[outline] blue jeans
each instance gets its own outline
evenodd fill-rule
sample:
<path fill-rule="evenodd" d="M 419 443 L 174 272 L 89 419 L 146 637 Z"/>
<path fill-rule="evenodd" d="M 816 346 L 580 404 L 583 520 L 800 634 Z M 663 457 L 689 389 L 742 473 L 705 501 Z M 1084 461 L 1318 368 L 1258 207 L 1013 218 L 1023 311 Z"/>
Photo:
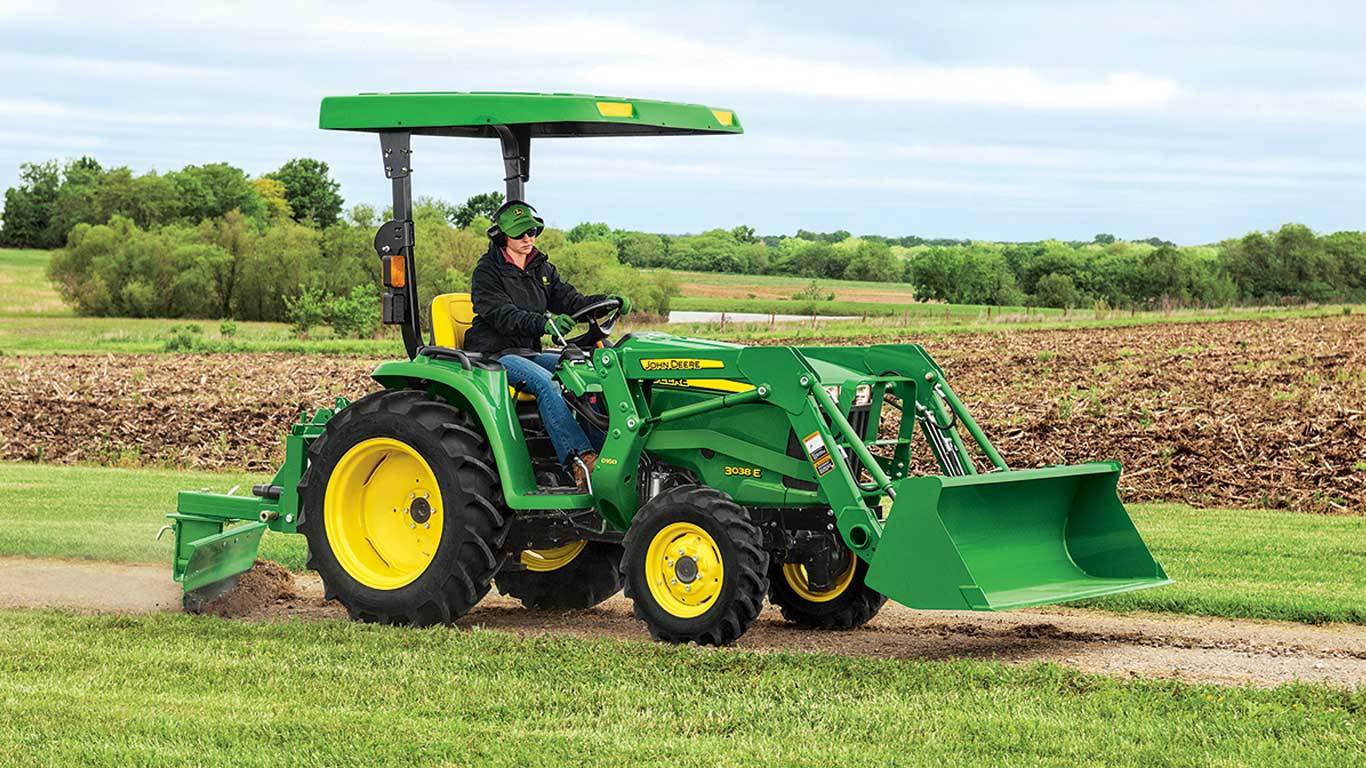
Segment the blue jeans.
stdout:
<path fill-rule="evenodd" d="M 541 353 L 530 359 L 511 354 L 500 357 L 498 361 L 506 370 L 509 385 L 530 393 L 536 397 L 540 415 L 556 452 L 559 462 L 567 467 L 570 457 L 594 450 L 584 430 L 575 419 L 551 374 L 559 360 L 559 354 Z"/>

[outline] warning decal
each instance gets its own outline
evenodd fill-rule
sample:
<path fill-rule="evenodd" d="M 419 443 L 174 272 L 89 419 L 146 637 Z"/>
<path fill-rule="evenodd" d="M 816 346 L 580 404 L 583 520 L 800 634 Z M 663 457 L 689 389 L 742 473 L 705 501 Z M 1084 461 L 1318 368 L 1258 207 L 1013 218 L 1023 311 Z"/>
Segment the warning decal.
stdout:
<path fill-rule="evenodd" d="M 814 432 L 803 439 L 803 443 L 818 476 L 822 476 L 832 470 L 834 465 L 832 458 L 827 450 L 819 432 Z"/>

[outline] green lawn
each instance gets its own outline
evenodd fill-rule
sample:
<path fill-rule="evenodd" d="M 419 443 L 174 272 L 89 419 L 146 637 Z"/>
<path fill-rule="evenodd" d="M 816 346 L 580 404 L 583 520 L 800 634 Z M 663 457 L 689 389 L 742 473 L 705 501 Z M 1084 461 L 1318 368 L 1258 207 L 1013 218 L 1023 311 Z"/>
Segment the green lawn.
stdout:
<path fill-rule="evenodd" d="M 697 765 L 1105 765 L 1109 766 L 1360 765 L 1366 745 L 1366 693 L 1296 685 L 1267 690 L 1209 687 L 1157 681 L 1121 682 L 1046 665 L 1015 669 L 988 662 L 920 662 L 671 647 L 636 641 L 588 641 L 557 637 L 521 639 L 487 631 L 407 630 L 342 622 L 241 623 L 198 617 L 82 617 L 51 613 L 0 612 L 0 748 L 7 765 L 489 765 L 498 766 Z"/>
<path fill-rule="evenodd" d="M 1314 622 L 1335 621 L 1366 623 L 1366 518 L 1311 515 L 1284 511 L 1198 510 L 1178 504 L 1131 505 L 1130 510 L 1137 525 L 1176 585 L 1091 602 L 1107 610 L 1153 610 L 1197 614 Z M 240 484 L 239 493 L 248 493 L 252 482 L 264 482 L 268 477 L 168 471 L 56 466 L 0 463 L 0 554 L 170 563 L 170 538 L 157 543 L 152 539 L 174 504 L 176 490 L 207 488 L 220 492 Z M 304 564 L 303 537 L 267 533 L 261 554 L 298 571 Z"/>

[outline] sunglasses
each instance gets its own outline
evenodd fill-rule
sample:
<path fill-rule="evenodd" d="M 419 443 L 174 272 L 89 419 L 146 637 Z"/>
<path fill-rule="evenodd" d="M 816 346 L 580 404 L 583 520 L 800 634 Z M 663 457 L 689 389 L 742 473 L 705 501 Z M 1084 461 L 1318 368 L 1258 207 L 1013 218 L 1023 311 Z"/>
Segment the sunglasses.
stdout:
<path fill-rule="evenodd" d="M 508 236 L 512 239 L 534 238 L 538 235 L 538 231 L 535 227 L 527 230 L 518 236 Z"/>

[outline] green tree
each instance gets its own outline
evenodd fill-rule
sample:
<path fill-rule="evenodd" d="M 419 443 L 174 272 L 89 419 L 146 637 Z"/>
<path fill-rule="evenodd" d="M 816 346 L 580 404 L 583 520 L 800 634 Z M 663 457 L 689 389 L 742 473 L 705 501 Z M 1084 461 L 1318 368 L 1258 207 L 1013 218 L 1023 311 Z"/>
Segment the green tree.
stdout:
<path fill-rule="evenodd" d="M 619 257 L 622 262 L 637 267 L 654 267 L 663 265 L 665 252 L 663 239 L 659 235 L 641 232 L 626 232 L 621 234 L 617 241 Z"/>
<path fill-rule="evenodd" d="M 380 301 L 377 289 L 362 285 L 355 285 L 345 295 L 332 300 L 327 307 L 328 320 L 336 336 L 343 338 L 372 338 L 380 325 Z"/>
<path fill-rule="evenodd" d="M 487 219 L 492 220 L 494 214 L 504 202 L 504 196 L 502 192 L 492 191 L 474 195 L 470 197 L 462 204 L 456 207 L 449 218 L 450 223 L 458 228 L 463 229 L 470 227 L 476 218 L 481 216 Z"/>
<path fill-rule="evenodd" d="M 879 242 L 866 241 L 859 243 L 844 269 L 843 278 L 853 280 L 892 282 L 897 281 L 900 276 L 901 267 L 888 246 Z"/>
<path fill-rule="evenodd" d="M 759 240 L 756 236 L 754 228 L 746 225 L 738 225 L 731 230 L 732 237 L 739 243 L 748 244 L 759 242 Z"/>
<path fill-rule="evenodd" d="M 953 303 L 1003 305 L 1020 304 L 1022 298 L 1005 258 L 997 248 L 991 245 L 975 243 L 966 247 L 955 247 L 961 253 L 953 272 L 951 295 Z"/>
<path fill-rule="evenodd" d="M 305 286 L 296 294 L 285 297 L 284 302 L 287 309 L 287 317 L 291 327 L 300 338 L 306 338 L 311 329 L 325 322 L 328 311 L 328 303 L 325 299 L 321 290 L 315 287 Z"/>
<path fill-rule="evenodd" d="M 936 246 L 927 249 L 915 255 L 909 263 L 911 272 L 910 281 L 914 287 L 916 298 L 925 301 L 951 301 L 956 294 L 956 278 L 962 258 L 960 249 Z"/>
<path fill-rule="evenodd" d="M 59 244 L 65 242 L 68 233 L 79 223 L 97 224 L 103 222 L 98 215 L 95 202 L 96 194 L 104 179 L 105 172 L 99 162 L 87 155 L 69 162 L 63 167 L 62 178 L 49 227 L 44 239 L 50 243 Z"/>
<path fill-rule="evenodd" d="M 1146 295 L 1155 298 L 1163 298 L 1181 305 L 1187 305 L 1191 302 L 1196 276 L 1194 262 L 1175 247 L 1164 245 L 1148 253 L 1143 259 L 1143 270 L 1148 282 Z"/>
<path fill-rule="evenodd" d="M 296 158 L 288 161 L 276 171 L 265 176 L 282 182 L 285 187 L 285 196 L 292 210 L 296 221 L 311 221 L 321 228 L 329 227 L 340 218 L 343 205 L 339 183 L 331 178 L 328 163 L 310 158 Z"/>
<path fill-rule="evenodd" d="M 1080 296 L 1070 276 L 1066 274 L 1051 272 L 1037 279 L 1035 293 L 1036 299 L 1040 305 L 1048 307 L 1065 308 L 1077 306 Z"/>
<path fill-rule="evenodd" d="M 237 209 L 250 219 L 263 220 L 267 217 L 266 204 L 245 173 L 240 169 L 225 163 L 210 163 L 201 166 L 189 165 L 178 171 L 166 175 L 177 188 L 180 205 L 179 215 L 195 223 L 223 216 L 229 211 Z"/>
<path fill-rule="evenodd" d="M 55 160 L 44 163 L 25 163 L 20 166 L 19 185 L 5 190 L 4 221 L 0 228 L 0 245 L 15 247 L 53 247 L 61 243 L 61 239 L 55 239 L 49 229 L 61 183 L 60 171 Z"/>
<path fill-rule="evenodd" d="M 609 225 L 599 222 L 583 222 L 576 225 L 568 231 L 567 238 L 570 243 L 577 243 L 593 241 L 613 241 L 612 230 Z"/>

